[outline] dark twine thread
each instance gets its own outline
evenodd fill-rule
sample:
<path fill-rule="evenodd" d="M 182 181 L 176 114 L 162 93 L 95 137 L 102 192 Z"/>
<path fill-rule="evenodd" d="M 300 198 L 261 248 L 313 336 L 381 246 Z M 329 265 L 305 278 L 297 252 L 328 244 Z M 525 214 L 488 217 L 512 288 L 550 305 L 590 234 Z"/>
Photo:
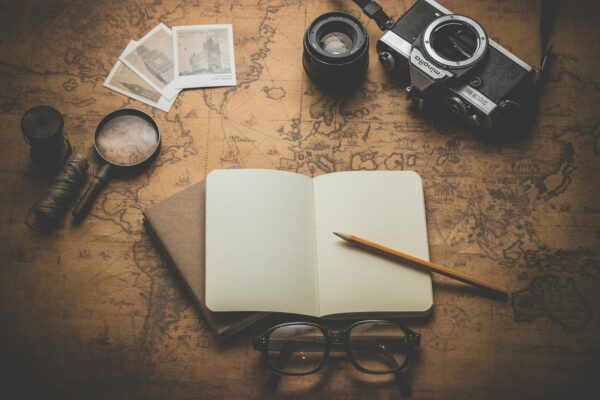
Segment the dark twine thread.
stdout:
<path fill-rule="evenodd" d="M 74 200 L 87 177 L 88 163 L 87 158 L 79 154 L 73 154 L 68 158 L 54 177 L 45 197 L 33 206 L 26 217 L 25 222 L 32 230 L 39 232 L 48 232 L 57 227 L 67 209 Z"/>

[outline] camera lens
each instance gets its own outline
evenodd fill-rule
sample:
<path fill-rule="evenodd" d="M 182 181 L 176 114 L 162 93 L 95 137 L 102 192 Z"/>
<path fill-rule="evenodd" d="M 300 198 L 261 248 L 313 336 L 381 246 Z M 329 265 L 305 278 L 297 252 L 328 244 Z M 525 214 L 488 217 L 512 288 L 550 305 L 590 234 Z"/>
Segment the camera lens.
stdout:
<path fill-rule="evenodd" d="M 474 64 L 484 56 L 488 42 L 486 33 L 478 23 L 471 19 L 463 16 L 455 15 L 446 15 L 435 20 L 427 27 L 423 36 L 423 43 L 425 51 L 430 58 L 435 62 L 441 65 L 451 68 L 465 67 Z"/>
<path fill-rule="evenodd" d="M 343 54 L 351 50 L 352 44 L 352 39 L 344 33 L 340 32 L 332 32 L 328 33 L 321 38 L 320 43 L 321 47 L 327 52 L 335 55 L 339 54 Z"/>
<path fill-rule="evenodd" d="M 326 89 L 339 92 L 351 91 L 362 83 L 368 66 L 368 35 L 363 25 L 353 16 L 339 12 L 333 12 L 319 16 L 309 27 L 304 36 L 303 66 L 306 72 L 311 79 Z"/>

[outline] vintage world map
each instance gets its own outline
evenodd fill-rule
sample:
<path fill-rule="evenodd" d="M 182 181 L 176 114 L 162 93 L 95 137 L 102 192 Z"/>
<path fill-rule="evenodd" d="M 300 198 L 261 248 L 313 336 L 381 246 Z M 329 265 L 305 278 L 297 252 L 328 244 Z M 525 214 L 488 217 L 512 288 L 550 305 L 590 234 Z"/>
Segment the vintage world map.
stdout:
<path fill-rule="evenodd" d="M 403 93 L 378 63 L 374 46 L 380 32 L 351 1 L 247 0 L 0 1 L 0 321 L 0 390 L 27 398 L 265 398 L 271 395 L 262 383 L 268 375 L 249 339 L 276 322 L 267 320 L 223 345 L 216 341 L 143 227 L 142 210 L 203 179 L 215 168 L 275 168 L 313 176 L 344 170 L 415 170 L 424 181 L 431 260 L 508 286 L 513 295 L 504 303 L 439 277 L 434 277 L 435 310 L 430 318 L 406 322 L 424 336 L 418 359 L 408 375 L 417 399 L 597 397 L 600 366 L 600 116 L 598 24 L 600 9 L 595 2 L 578 1 L 561 3 L 552 39 L 556 55 L 534 130 L 518 140 L 489 143 L 451 122 L 420 117 L 409 110 Z M 87 154 L 97 169 L 91 150 L 94 129 L 101 118 L 116 108 L 133 107 L 151 112 L 160 127 L 163 141 L 159 158 L 139 176 L 117 176 L 101 194 L 87 219 L 77 227 L 68 216 L 62 226 L 49 235 L 34 234 L 23 222 L 30 207 L 44 195 L 50 179 L 32 166 L 19 124 L 25 110 L 41 103 L 58 108 L 65 118 L 65 132 L 76 152 Z M 101 86 L 129 39 L 138 39 L 161 21 L 168 26 L 227 23 L 233 24 L 238 87 L 183 91 L 169 113 L 153 109 Z M 301 62 L 303 32 L 315 17 L 329 10 L 348 11 L 365 23 L 372 42 L 367 82 L 352 96 L 341 98 L 325 94 L 306 77 Z M 446 0 L 443 6 L 479 21 L 494 38 L 532 65 L 539 65 L 539 1 Z M 391 378 L 360 375 L 340 356 L 316 376 L 284 379 L 278 394 L 295 398 L 401 398 Z M 393 17 L 399 17 L 413 1 L 379 1 Z"/>

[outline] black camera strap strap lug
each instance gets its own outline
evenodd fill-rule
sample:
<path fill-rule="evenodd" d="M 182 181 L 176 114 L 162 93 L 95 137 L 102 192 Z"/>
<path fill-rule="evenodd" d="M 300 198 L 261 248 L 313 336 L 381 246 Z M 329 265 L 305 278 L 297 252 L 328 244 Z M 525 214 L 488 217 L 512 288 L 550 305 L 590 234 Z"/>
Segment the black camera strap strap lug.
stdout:
<path fill-rule="evenodd" d="M 374 20 L 377 24 L 380 30 L 384 31 L 393 28 L 394 20 L 384 12 L 382 8 L 377 2 L 369 0 L 353 0 L 363 11 L 365 15 Z"/>

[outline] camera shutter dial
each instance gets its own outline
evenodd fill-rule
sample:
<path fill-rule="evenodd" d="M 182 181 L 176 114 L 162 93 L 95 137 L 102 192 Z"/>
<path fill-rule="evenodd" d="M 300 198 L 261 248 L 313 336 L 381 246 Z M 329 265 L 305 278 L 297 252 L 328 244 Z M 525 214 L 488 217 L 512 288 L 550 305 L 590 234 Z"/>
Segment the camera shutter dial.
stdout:
<path fill-rule="evenodd" d="M 452 96 L 444 99 L 445 103 L 450 110 L 454 115 L 465 115 L 469 111 L 469 107 L 467 103 L 462 99 L 456 96 Z"/>

